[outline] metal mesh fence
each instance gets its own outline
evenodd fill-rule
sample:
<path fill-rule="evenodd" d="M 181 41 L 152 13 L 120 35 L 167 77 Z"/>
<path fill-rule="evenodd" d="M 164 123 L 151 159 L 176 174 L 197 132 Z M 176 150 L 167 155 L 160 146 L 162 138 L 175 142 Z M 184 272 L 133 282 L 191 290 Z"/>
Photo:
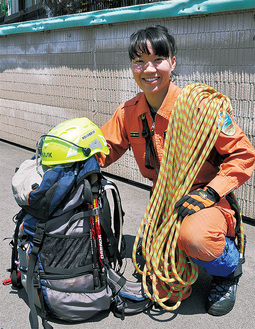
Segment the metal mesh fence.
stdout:
<path fill-rule="evenodd" d="M 62 1 L 54 0 L 47 0 L 46 2 L 52 13 L 52 16 L 59 16 L 69 14 L 79 13 L 86 12 L 108 9 L 137 5 L 156 2 L 159 2 L 159 0 L 60 0 Z M 167 0 L 162 0 L 165 1 Z"/>

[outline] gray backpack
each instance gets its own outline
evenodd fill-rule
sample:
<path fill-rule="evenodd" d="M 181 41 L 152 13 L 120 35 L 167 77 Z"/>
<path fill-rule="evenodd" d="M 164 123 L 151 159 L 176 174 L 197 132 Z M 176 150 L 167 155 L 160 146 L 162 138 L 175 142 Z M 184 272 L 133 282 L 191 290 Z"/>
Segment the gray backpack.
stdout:
<path fill-rule="evenodd" d="M 152 305 L 151 300 L 144 294 L 141 282 L 128 282 L 120 272 L 125 254 L 125 242 L 122 234 L 123 222 L 123 213 L 120 196 L 116 185 L 102 176 L 98 163 L 94 156 L 83 162 L 78 162 L 68 166 L 58 166 L 51 168 L 37 168 L 34 159 L 25 161 L 16 173 L 12 180 L 13 192 L 15 199 L 22 209 L 16 216 L 16 226 L 14 234 L 12 254 L 11 277 L 13 286 L 26 288 L 32 317 L 33 329 L 38 328 L 38 313 L 41 317 L 44 329 L 54 328 L 47 321 L 52 317 L 67 321 L 84 321 L 103 311 L 112 310 L 116 316 L 124 318 L 125 314 L 135 314 L 143 311 Z M 110 202 L 109 191 L 112 195 Z"/>

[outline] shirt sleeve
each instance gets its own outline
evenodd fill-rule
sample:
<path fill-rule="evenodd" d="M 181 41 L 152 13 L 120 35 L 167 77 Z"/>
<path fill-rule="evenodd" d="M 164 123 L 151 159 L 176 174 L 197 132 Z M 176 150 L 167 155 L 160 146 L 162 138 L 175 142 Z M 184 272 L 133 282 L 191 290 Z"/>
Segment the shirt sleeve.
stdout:
<path fill-rule="evenodd" d="M 101 167 L 106 167 L 119 159 L 126 151 L 129 147 L 128 135 L 125 128 L 125 114 L 123 105 L 120 105 L 110 120 L 104 125 L 103 125 L 101 129 L 106 140 L 110 151 L 109 155 L 102 154 L 100 160 L 99 158 L 99 163 Z"/>
<path fill-rule="evenodd" d="M 221 131 L 221 132 L 216 142 L 215 147 L 217 151 L 223 158 L 223 162 L 221 163 L 219 171 L 216 176 L 208 185 L 214 189 L 219 195 L 221 197 L 227 194 L 236 189 L 248 180 L 251 176 L 255 168 L 255 150 L 251 144 L 247 137 L 237 124 L 233 123 L 235 128 L 233 135 L 228 135 Z"/>

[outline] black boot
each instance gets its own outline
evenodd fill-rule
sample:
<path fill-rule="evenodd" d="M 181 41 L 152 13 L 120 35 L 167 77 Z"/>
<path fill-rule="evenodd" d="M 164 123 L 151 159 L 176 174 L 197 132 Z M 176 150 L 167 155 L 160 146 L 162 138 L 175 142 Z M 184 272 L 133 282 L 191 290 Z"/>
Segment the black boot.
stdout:
<path fill-rule="evenodd" d="M 239 259 L 238 265 L 234 272 L 226 277 L 213 276 L 211 284 L 211 289 L 207 298 L 206 305 L 206 309 L 208 313 L 212 315 L 219 316 L 224 315 L 228 313 L 233 309 L 235 302 L 236 298 L 236 294 L 238 282 L 242 274 L 242 266 L 243 260 Z"/>
<path fill-rule="evenodd" d="M 219 316 L 224 315 L 230 312 L 233 308 L 235 303 L 236 297 L 237 286 L 239 278 L 233 278 L 213 277 L 211 284 L 211 289 L 209 294 L 207 298 L 206 309 L 208 313 L 212 315 Z"/>

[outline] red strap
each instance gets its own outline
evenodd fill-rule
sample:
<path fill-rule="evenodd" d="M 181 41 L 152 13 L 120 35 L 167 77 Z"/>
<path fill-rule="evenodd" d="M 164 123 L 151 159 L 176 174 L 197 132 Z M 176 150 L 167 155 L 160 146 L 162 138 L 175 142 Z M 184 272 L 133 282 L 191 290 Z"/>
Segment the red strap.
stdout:
<path fill-rule="evenodd" d="M 2 280 L 3 285 L 10 285 L 12 282 L 11 278 L 7 278 L 7 279 Z M 21 272 L 18 272 L 17 275 L 17 281 L 20 282 L 21 280 Z"/>
<path fill-rule="evenodd" d="M 11 282 L 11 278 L 7 278 L 9 279 L 2 280 L 3 285 L 10 285 L 12 281 Z"/>

